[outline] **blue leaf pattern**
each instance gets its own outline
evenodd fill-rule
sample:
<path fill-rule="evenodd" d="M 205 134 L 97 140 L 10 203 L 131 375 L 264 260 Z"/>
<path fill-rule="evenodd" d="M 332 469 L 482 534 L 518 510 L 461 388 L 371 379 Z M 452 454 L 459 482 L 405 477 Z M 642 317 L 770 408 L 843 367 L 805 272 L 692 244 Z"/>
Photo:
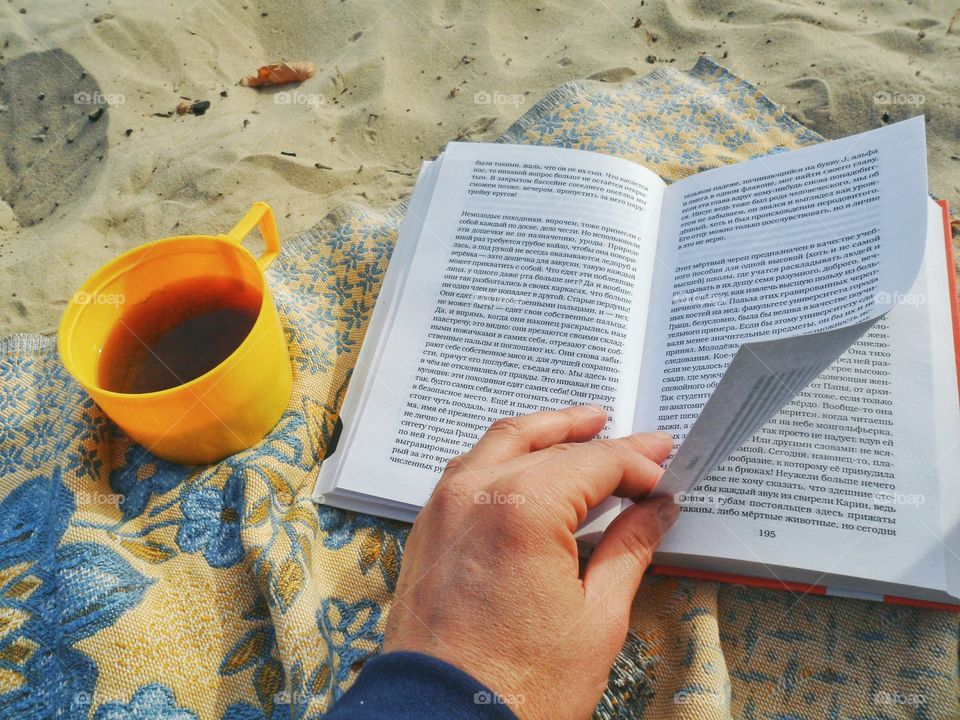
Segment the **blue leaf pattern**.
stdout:
<path fill-rule="evenodd" d="M 168 687 L 159 683 L 152 683 L 137 689 L 130 701 L 126 704 L 115 701 L 104 703 L 97 710 L 93 720 L 197 720 L 197 714 L 190 710 L 178 706 L 173 691 Z"/>
<path fill-rule="evenodd" d="M 89 636 L 113 622 L 140 601 L 148 588 L 154 581 L 138 573 L 129 562 L 108 547 L 96 543 L 84 542 L 62 544 L 55 553 L 55 561 L 58 572 L 59 590 L 63 593 L 61 623 L 66 641 L 71 644 Z"/>

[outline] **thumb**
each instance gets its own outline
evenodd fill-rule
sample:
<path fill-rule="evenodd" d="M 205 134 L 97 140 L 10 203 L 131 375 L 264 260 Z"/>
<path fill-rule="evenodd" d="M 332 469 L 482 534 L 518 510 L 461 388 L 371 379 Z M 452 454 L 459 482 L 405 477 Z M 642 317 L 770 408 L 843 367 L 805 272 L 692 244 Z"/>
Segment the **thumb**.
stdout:
<path fill-rule="evenodd" d="M 675 523 L 680 511 L 679 506 L 668 496 L 649 500 L 636 504 L 621 513 L 607 528 L 591 556 L 584 573 L 583 583 L 587 602 L 590 606 L 596 605 L 600 611 L 608 613 L 612 619 L 626 619 L 643 575 L 650 563 L 654 551 L 665 533 Z"/>

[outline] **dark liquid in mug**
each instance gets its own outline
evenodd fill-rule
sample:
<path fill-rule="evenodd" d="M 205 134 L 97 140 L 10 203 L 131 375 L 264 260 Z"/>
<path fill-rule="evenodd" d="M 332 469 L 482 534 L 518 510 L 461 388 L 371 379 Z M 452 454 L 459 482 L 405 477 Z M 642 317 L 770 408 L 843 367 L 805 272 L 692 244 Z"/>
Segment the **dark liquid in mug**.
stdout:
<path fill-rule="evenodd" d="M 187 279 L 171 284 L 153 294 L 145 301 L 126 308 L 111 332 L 101 352 L 98 368 L 99 385 L 107 390 L 123 393 L 145 393 L 167 389 L 193 380 L 223 362 L 246 338 L 258 317 L 262 300 L 261 291 L 240 280 L 212 276 Z"/>

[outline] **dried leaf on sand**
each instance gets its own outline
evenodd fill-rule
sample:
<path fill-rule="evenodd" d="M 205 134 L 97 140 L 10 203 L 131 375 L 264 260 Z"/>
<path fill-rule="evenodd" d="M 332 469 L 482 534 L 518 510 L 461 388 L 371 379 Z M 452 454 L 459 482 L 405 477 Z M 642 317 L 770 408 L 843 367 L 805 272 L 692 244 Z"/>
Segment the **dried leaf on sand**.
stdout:
<path fill-rule="evenodd" d="M 312 77 L 316 71 L 315 65 L 311 62 L 295 62 L 291 63 L 276 63 L 260 67 L 256 75 L 244 78 L 240 81 L 241 85 L 251 87 L 267 86 L 301 82 Z"/>

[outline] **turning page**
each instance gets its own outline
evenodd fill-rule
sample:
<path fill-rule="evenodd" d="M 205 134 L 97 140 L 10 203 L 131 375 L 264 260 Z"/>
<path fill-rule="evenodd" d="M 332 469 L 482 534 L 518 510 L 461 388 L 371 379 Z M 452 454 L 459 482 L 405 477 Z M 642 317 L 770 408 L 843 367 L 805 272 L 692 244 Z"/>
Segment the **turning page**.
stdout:
<path fill-rule="evenodd" d="M 658 265 L 669 269 L 656 275 L 635 427 L 658 425 L 682 441 L 740 347 L 746 343 L 825 331 L 874 319 L 891 309 L 913 283 L 922 260 L 927 214 L 924 119 L 916 118 L 889 127 L 800 150 L 768 156 L 694 175 L 671 186 L 665 194 Z"/>

